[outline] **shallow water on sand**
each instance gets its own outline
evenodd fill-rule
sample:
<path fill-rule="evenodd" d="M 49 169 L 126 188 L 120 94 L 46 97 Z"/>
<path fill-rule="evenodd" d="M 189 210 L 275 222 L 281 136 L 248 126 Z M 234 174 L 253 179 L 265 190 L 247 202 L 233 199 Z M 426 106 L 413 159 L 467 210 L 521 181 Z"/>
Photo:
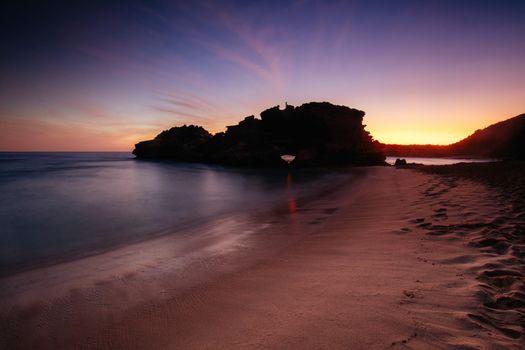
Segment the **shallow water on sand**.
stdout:
<path fill-rule="evenodd" d="M 305 197 L 330 189 L 345 181 L 351 174 L 347 172 L 336 172 L 304 171 L 293 173 L 286 169 L 274 170 L 258 170 L 236 169 L 182 163 L 137 161 L 128 153 L 0 153 L 0 252 L 0 276 L 22 270 L 82 256 L 167 233 L 176 232 L 186 227 L 207 222 L 221 215 L 260 210 L 289 204 L 291 198 Z"/>

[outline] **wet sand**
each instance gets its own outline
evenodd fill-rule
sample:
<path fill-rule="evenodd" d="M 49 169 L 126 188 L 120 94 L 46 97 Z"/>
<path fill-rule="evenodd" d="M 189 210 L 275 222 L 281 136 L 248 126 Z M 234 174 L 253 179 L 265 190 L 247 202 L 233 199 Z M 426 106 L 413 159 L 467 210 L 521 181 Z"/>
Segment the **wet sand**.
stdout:
<path fill-rule="evenodd" d="M 305 203 L 290 198 L 283 210 L 247 217 L 226 217 L 201 229 L 208 233 L 196 241 L 186 240 L 183 247 L 176 237 L 165 237 L 124 248 L 117 251 L 0 280 L 0 348 L 5 349 L 323 349 L 518 349 L 524 346 L 523 333 L 524 297 L 523 234 L 524 216 L 498 188 L 462 176 L 425 173 L 416 170 L 379 167 L 363 169 L 359 179 L 338 191 Z"/>

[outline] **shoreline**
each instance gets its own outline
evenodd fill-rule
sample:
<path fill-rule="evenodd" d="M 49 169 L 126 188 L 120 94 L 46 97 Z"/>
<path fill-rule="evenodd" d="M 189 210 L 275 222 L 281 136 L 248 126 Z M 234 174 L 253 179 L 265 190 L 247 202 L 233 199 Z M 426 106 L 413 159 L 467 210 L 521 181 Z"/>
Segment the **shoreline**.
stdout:
<path fill-rule="evenodd" d="M 244 216 L 242 208 L 230 208 L 229 210 L 216 214 L 204 216 L 198 220 L 185 220 L 162 229 L 154 229 L 141 237 L 123 237 L 127 240 L 115 240 L 92 246 L 87 246 L 75 249 L 59 256 L 47 256 L 31 261 L 25 261 L 16 265 L 12 263 L 0 267 L 0 280 L 31 271 L 68 263 L 79 260 L 95 257 L 99 255 L 106 254 L 125 248 L 130 245 L 140 244 L 149 241 L 172 235 L 180 234 L 184 235 L 188 232 L 198 232 L 200 227 L 205 227 L 214 221 L 218 221 L 235 216 Z M 294 200 L 304 203 L 320 198 L 326 194 L 337 190 L 337 185 L 342 185 L 351 182 L 354 178 L 359 176 L 360 170 L 356 168 L 349 171 L 343 168 L 333 169 L 332 174 L 326 169 L 308 169 L 308 173 L 312 170 L 326 176 L 336 174 L 346 174 L 335 179 L 335 183 L 321 181 L 319 189 L 302 189 L 298 197 L 294 190 L 295 184 L 287 183 L 286 175 L 295 174 L 292 170 L 286 171 L 282 169 L 278 169 L 283 177 L 283 186 L 287 186 L 286 192 L 288 196 L 294 196 Z M 249 216 L 264 216 L 283 211 L 286 206 L 281 200 L 274 198 L 272 203 L 266 206 L 258 205 L 244 209 L 249 211 Z M 235 168 L 225 169 L 219 167 L 214 169 L 229 172 L 235 172 L 241 170 L 254 172 L 261 169 L 239 169 Z M 177 163 L 183 166 L 208 168 L 213 166 L 191 163 Z"/>
<path fill-rule="evenodd" d="M 297 197 L 290 191 L 286 202 L 275 203 L 272 207 L 263 209 L 252 209 L 245 213 L 237 211 L 216 216 L 199 223 L 179 226 L 139 240 L 104 249 L 31 268 L 23 269 L 0 277 L 0 299 L 18 302 L 28 295 L 28 303 L 37 302 L 38 295 L 43 289 L 50 298 L 60 298 L 67 294 L 68 289 L 80 289 L 103 284 L 117 276 L 129 276 L 154 274 L 158 275 L 159 261 L 164 260 L 174 262 L 183 268 L 191 264 L 204 265 L 208 270 L 213 262 L 240 259 L 247 252 L 242 249 L 258 249 L 261 254 L 268 254 L 295 239 L 288 234 L 269 226 L 284 226 L 295 220 L 296 212 L 336 192 L 338 187 L 333 184 L 323 184 L 324 193 L 320 190 Z M 345 176 L 344 180 L 338 179 L 337 184 L 350 188 L 364 176 L 359 169 L 351 169 L 351 173 Z M 268 234 L 277 240 L 269 243 Z M 219 241 L 221 252 L 215 246 L 215 241 Z M 147 268 L 136 268 L 137 263 Z M 39 286 L 34 293 L 29 289 Z M 174 271 L 164 271 L 161 273 L 170 273 Z M 165 249 L 172 246 L 173 250 Z M 105 268 L 98 268 L 99 264 Z"/>
<path fill-rule="evenodd" d="M 49 287 L 26 284 L 26 295 L 15 290 L 11 296 L 18 304 L 9 303 L 6 299 L 0 305 L 0 318 L 6 347 L 24 349 L 39 344 L 39 348 L 109 349 L 220 348 L 348 348 L 359 349 L 410 348 L 519 348 L 523 343 L 523 330 L 508 320 L 506 324 L 498 324 L 483 316 L 478 276 L 481 266 L 485 266 L 495 257 L 470 244 L 480 225 L 498 212 L 491 189 L 469 180 L 453 180 L 408 169 L 374 167 L 365 170 L 366 175 L 358 180 L 359 186 L 344 186 L 339 191 L 295 207 L 294 214 L 270 215 L 248 227 L 244 221 L 224 222 L 219 234 L 207 236 L 211 254 L 200 260 L 195 255 L 185 269 L 177 270 L 177 254 L 164 242 L 155 248 L 142 243 L 127 252 L 129 271 L 116 276 L 107 266 L 92 266 L 99 280 L 90 280 L 84 287 L 74 287 L 76 280 L 63 274 L 56 275 L 64 284 L 54 298 L 41 294 Z M 81 278 L 89 272 L 79 266 L 75 273 Z M 141 258 L 141 254 L 157 263 L 150 266 Z M 182 251 L 191 251 L 191 247 L 178 247 Z M 224 232 L 229 232 L 231 239 L 224 239 Z M 242 230 L 260 232 L 255 236 Z M 168 251 L 167 255 L 158 254 L 161 249 Z M 48 285 L 57 285 L 56 281 L 48 280 Z"/>

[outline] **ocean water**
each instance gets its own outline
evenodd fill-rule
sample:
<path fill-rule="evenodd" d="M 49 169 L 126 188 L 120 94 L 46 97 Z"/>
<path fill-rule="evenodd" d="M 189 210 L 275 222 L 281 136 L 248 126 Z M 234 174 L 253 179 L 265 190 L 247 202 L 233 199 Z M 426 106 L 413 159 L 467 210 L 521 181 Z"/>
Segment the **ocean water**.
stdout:
<path fill-rule="evenodd" d="M 444 165 L 455 164 L 465 162 L 486 162 L 495 161 L 492 159 L 476 159 L 454 158 L 441 158 L 419 157 L 387 157 L 386 162 L 393 165 L 398 158 L 405 159 L 409 163 L 417 163 L 427 165 Z"/>
<path fill-rule="evenodd" d="M 0 276 L 57 262 L 76 258 L 165 234 L 177 234 L 189 226 L 201 224 L 219 216 L 267 209 L 286 204 L 290 197 L 302 198 L 337 187 L 352 176 L 351 171 L 325 172 L 311 170 L 291 172 L 287 169 L 271 170 L 236 169 L 213 166 L 167 162 L 137 161 L 128 153 L 0 153 Z"/>

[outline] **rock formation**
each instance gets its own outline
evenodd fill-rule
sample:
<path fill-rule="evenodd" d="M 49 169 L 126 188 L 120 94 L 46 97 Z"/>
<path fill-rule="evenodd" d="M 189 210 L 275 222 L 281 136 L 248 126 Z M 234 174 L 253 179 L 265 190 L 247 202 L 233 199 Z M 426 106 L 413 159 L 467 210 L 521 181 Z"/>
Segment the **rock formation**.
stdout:
<path fill-rule="evenodd" d="M 212 135 L 200 126 L 188 126 L 176 127 L 162 132 L 155 139 L 137 143 L 132 153 L 139 159 L 169 159 L 188 162 L 198 162 L 246 166 L 283 166 L 287 164 L 281 159 L 281 155 L 292 155 L 296 156 L 292 164 L 296 166 L 351 165 L 365 165 L 384 164 L 385 158 L 380 146 L 365 129 L 363 122 L 364 112 L 344 106 L 333 105 L 327 102 L 318 103 L 312 102 L 298 107 L 288 105 L 282 110 L 277 106 L 263 111 L 258 118 L 250 116 L 233 126 L 228 126 L 226 131 Z"/>

